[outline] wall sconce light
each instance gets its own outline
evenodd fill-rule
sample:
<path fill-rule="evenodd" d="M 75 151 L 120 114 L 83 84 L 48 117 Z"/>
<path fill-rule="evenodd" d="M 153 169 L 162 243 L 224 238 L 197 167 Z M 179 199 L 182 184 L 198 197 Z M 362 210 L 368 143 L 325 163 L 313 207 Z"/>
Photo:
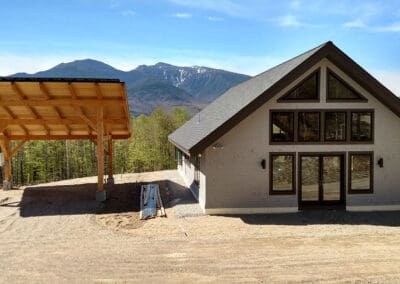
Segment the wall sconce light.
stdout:
<path fill-rule="evenodd" d="M 223 149 L 224 148 L 222 144 L 220 143 L 216 143 L 212 146 L 214 150 L 217 149 Z"/>
<path fill-rule="evenodd" d="M 379 158 L 377 163 L 379 166 L 379 167 L 383 168 L 383 158 Z"/>
<path fill-rule="evenodd" d="M 266 160 L 264 159 L 262 159 L 261 164 L 262 169 L 266 169 Z"/>

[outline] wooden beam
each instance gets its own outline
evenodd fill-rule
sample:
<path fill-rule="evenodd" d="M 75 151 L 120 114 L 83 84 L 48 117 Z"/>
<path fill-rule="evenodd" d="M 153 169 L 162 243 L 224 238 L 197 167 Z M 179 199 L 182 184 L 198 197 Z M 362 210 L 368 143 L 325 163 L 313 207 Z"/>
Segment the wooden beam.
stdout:
<path fill-rule="evenodd" d="M 46 87 L 43 82 L 39 82 L 39 87 L 45 99 L 47 100 L 51 99 L 51 97 Z"/>
<path fill-rule="evenodd" d="M 108 151 L 107 156 L 108 154 L 108 161 L 107 165 L 108 173 L 108 180 L 113 180 L 113 142 L 112 135 L 108 135 L 108 148 L 107 146 Z"/>
<path fill-rule="evenodd" d="M 21 101 L 27 101 L 27 97 L 25 95 L 21 90 L 16 83 L 17 82 L 11 82 L 11 86 L 15 94 L 16 93 L 18 95 Z M 31 112 L 32 116 L 36 119 L 41 118 L 40 116 L 35 109 L 31 106 L 26 106 L 29 111 Z M 47 125 L 42 125 L 48 135 L 50 134 L 50 130 Z"/>
<path fill-rule="evenodd" d="M 98 101 L 99 100 L 102 100 L 103 98 L 103 94 L 101 90 L 100 86 L 97 82 L 95 83 L 94 83 L 97 96 Z"/>
<path fill-rule="evenodd" d="M 5 137 L 4 136 L 1 140 L 0 138 L 0 146 L 2 150 L 2 152 L 4 156 L 5 161 L 5 165 L 3 167 L 4 171 L 4 175 L 5 183 L 3 181 L 3 188 L 6 189 L 11 189 L 11 159 L 10 152 L 11 154 L 10 147 L 10 140 Z"/>
<path fill-rule="evenodd" d="M 81 119 L 66 119 L 62 118 L 50 119 L 20 119 L 14 118 L 16 119 L 0 119 L 1 122 L 0 127 L 3 125 L 7 126 L 8 125 L 51 125 L 85 125 L 87 124 L 87 120 Z M 106 125 L 125 124 L 125 119 L 104 119 L 104 124 Z M 92 123 L 94 127 L 94 124 L 88 117 L 85 118 L 92 122 Z"/>
<path fill-rule="evenodd" d="M 22 140 L 15 148 L 11 150 L 10 155 L 9 153 L 10 158 L 14 156 L 22 147 L 26 144 L 27 140 Z"/>
<path fill-rule="evenodd" d="M 8 125 L 4 123 L 3 123 L 1 124 L 0 125 L 0 133 L 3 133 L 3 135 L 6 129 L 7 129 Z"/>
<path fill-rule="evenodd" d="M 16 115 L 8 108 L 10 107 L 4 106 L 2 107 L 11 119 L 15 119 L 16 117 Z M 26 136 L 29 133 L 27 129 L 24 125 L 21 125 L 20 128 L 22 129 Z"/>
<path fill-rule="evenodd" d="M 47 100 L 41 99 L 28 99 L 24 100 L 20 99 L 12 99 L 0 100 L 0 106 L 34 106 L 32 107 L 39 106 L 68 106 L 72 107 L 77 106 L 92 106 L 90 107 L 99 106 L 120 106 L 124 104 L 124 100 L 117 98 L 103 98 L 102 100 L 94 99 L 51 99 Z"/>
<path fill-rule="evenodd" d="M 51 98 L 50 94 L 48 90 L 43 82 L 39 82 L 39 87 L 41 91 L 43 96 L 45 97 L 43 98 L 47 100 L 51 99 Z M 54 106 L 53 108 L 56 113 L 56 114 L 58 118 L 62 118 L 62 116 L 57 106 Z M 65 128 L 68 133 L 69 135 L 71 131 L 71 128 L 67 125 L 65 125 Z"/>
<path fill-rule="evenodd" d="M 126 100 L 127 96 L 126 89 L 124 83 L 121 83 L 121 90 L 122 94 L 121 95 L 123 99 L 124 103 L 123 108 L 125 115 L 127 118 L 127 122 L 126 124 L 127 130 L 131 135 L 131 122 L 129 108 L 127 98 Z"/>
<path fill-rule="evenodd" d="M 104 189 L 103 178 L 104 180 L 104 145 L 103 141 L 104 135 L 103 114 L 103 109 L 104 108 L 100 107 L 97 110 L 97 156 L 98 178 L 98 186 L 97 191 L 101 193 Z"/>
<path fill-rule="evenodd" d="M 97 131 L 97 127 L 96 124 L 85 115 L 80 107 L 75 107 L 75 109 L 78 115 L 89 127 L 95 131 Z M 101 109 L 103 108 L 101 107 L 100 107 Z"/>
<path fill-rule="evenodd" d="M 97 139 L 91 139 L 91 142 L 97 146 Z M 104 147 L 104 154 L 108 156 L 109 154 L 109 153 L 108 149 L 105 149 Z"/>
<path fill-rule="evenodd" d="M 49 135 L 11 135 L 7 136 L 2 134 L 0 134 L 0 139 L 6 138 L 13 141 L 18 140 L 96 140 L 97 138 L 97 134 L 90 134 L 92 135 L 83 134 L 59 135 L 53 135 L 55 134 Z M 119 134 L 117 135 L 113 135 L 113 139 L 126 139 L 130 137 L 130 135 L 128 134 Z"/>

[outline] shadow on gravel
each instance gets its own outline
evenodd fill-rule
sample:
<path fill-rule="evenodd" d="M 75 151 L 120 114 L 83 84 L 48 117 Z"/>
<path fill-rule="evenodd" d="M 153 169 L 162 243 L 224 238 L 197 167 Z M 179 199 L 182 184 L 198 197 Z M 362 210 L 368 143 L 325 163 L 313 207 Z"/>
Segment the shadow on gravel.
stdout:
<path fill-rule="evenodd" d="M 306 225 L 329 224 L 358 225 L 390 226 L 395 227 L 400 226 L 400 211 L 369 212 L 350 212 L 343 210 L 319 210 L 306 210 L 295 213 L 279 214 L 229 215 L 224 216 L 227 217 L 239 218 L 244 222 L 251 225 Z"/>
<path fill-rule="evenodd" d="M 104 185 L 107 192 L 107 201 L 101 203 L 95 200 L 95 196 L 97 184 L 93 183 L 89 184 L 29 187 L 25 188 L 20 205 L 20 216 L 25 217 L 60 215 L 93 214 L 105 214 L 135 212 L 140 212 L 140 193 L 141 185 L 146 183 L 130 183 L 110 185 Z M 159 184 L 161 197 L 165 208 L 173 207 L 177 204 L 188 203 L 197 203 L 193 197 L 188 198 L 188 189 L 170 180 L 159 180 L 151 182 Z"/>

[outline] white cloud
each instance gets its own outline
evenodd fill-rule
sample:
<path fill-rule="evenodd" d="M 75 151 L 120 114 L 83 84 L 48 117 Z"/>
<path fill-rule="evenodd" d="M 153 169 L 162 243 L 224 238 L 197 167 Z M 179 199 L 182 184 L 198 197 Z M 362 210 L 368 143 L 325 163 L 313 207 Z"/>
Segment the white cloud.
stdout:
<path fill-rule="evenodd" d="M 366 26 L 366 24 L 360 19 L 355 19 L 357 20 L 350 21 L 343 24 L 343 27 L 350 28 L 365 28 Z"/>
<path fill-rule="evenodd" d="M 216 11 L 227 15 L 243 17 L 245 13 L 246 15 L 249 9 L 245 6 L 237 3 L 233 0 L 220 0 L 216 1 L 212 0 L 203 0 L 199 1 L 187 0 L 168 0 L 177 5 L 198 9 Z"/>
<path fill-rule="evenodd" d="M 218 22 L 225 20 L 224 19 L 220 17 L 210 16 L 207 18 L 209 21 Z"/>
<path fill-rule="evenodd" d="M 174 13 L 176 14 L 172 14 L 172 16 L 177 18 L 184 19 L 188 19 L 192 17 L 193 16 L 189 13 Z"/>
<path fill-rule="evenodd" d="M 297 18 L 296 16 L 290 14 L 285 16 L 273 19 L 271 21 L 276 23 L 278 25 L 284 27 L 297 27 L 305 24 L 300 22 Z"/>
<path fill-rule="evenodd" d="M 373 31 L 382 32 L 400 32 L 400 22 L 395 22 L 386 26 L 381 26 L 373 27 L 372 29 Z"/>
<path fill-rule="evenodd" d="M 356 20 L 344 23 L 342 27 L 351 28 L 358 28 L 373 32 L 400 32 L 400 22 L 394 22 L 388 25 L 383 26 L 379 26 L 369 25 L 360 19 L 356 19 Z"/>

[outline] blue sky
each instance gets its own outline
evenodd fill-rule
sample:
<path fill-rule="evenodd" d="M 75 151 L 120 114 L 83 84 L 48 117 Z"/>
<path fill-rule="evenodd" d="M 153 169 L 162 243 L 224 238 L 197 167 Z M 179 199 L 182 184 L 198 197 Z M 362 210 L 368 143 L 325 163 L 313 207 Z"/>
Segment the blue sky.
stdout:
<path fill-rule="evenodd" d="M 8 75 L 19 71 L 34 72 L 47 69 L 61 62 L 68 62 L 76 59 L 91 58 L 103 61 L 123 70 L 130 70 L 141 64 L 152 64 L 161 61 L 179 65 L 200 65 L 224 69 L 254 75 L 298 54 L 330 40 L 400 96 L 400 41 L 400 1 L 291 0 L 287 1 L 251 0 L 70 0 L 0 0 L 0 24 L 1 28 L 0 47 L 0 75 Z"/>

